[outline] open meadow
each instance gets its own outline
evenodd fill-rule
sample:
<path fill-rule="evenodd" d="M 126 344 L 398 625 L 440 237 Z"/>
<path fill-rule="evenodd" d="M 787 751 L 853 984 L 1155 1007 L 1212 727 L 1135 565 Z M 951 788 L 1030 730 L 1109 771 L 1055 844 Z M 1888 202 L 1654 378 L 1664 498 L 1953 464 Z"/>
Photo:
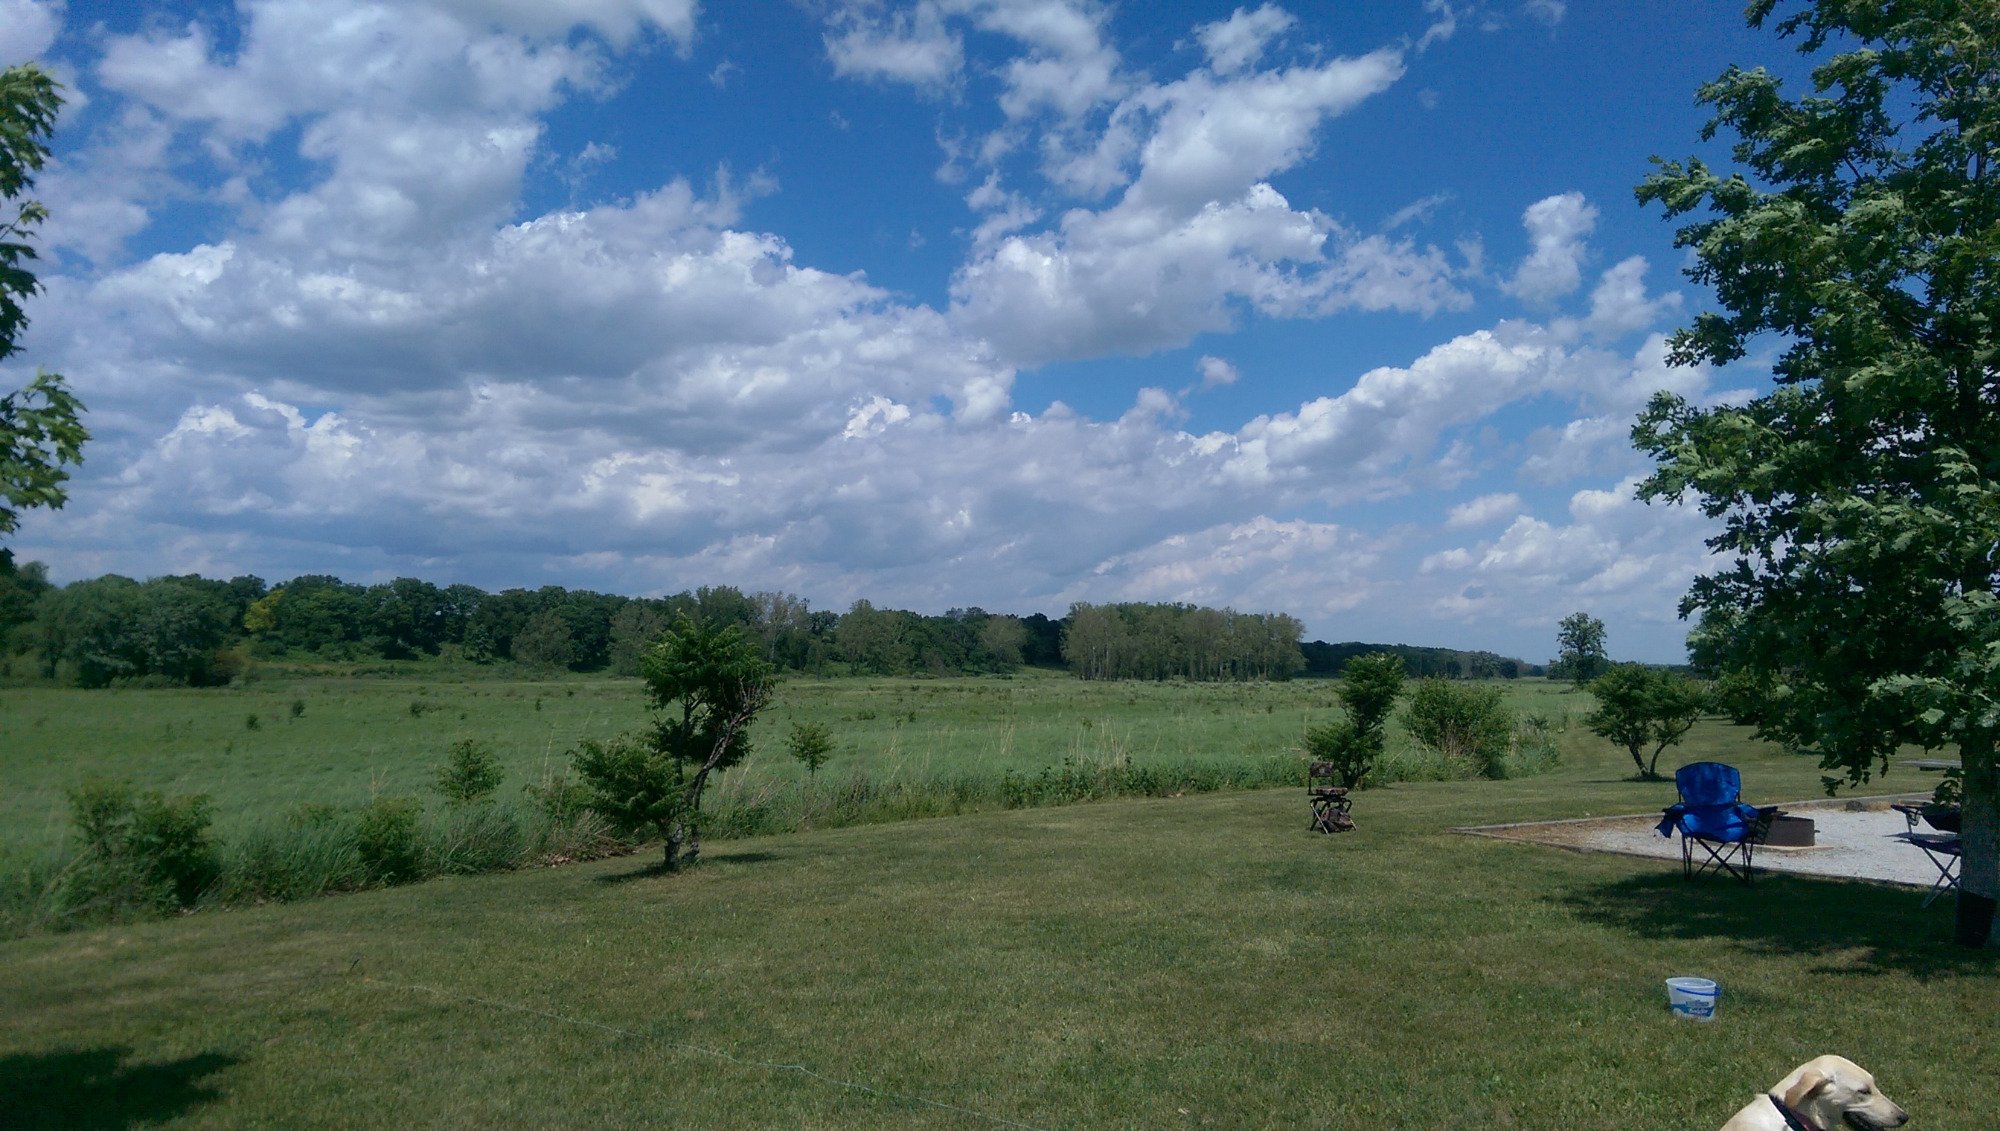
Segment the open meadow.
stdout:
<path fill-rule="evenodd" d="M 408 665 L 402 675 L 284 672 L 225 688 L 94 691 L 43 686 L 0 688 L 0 844 L 45 846 L 60 838 L 69 816 L 65 792 L 91 777 L 128 778 L 143 788 L 211 796 L 217 831 L 225 835 L 307 804 L 355 805 L 378 795 L 423 795 L 452 743 L 466 738 L 489 744 L 506 775 L 503 795 L 566 767 L 566 752 L 583 739 L 605 739 L 645 724 L 647 713 L 637 679 L 579 676 L 531 680 Z M 720 804 L 797 787 L 806 770 L 784 750 L 792 723 L 822 723 L 834 738 L 836 752 L 819 774 L 831 784 L 857 772 L 876 780 L 996 779 L 1008 771 L 1029 775 L 1064 761 L 1236 765 L 1272 756 L 1295 757 L 1305 727 L 1341 717 L 1333 681 L 1311 679 L 1259 684 L 1197 684 L 1078 680 L 1065 674 L 1027 669 L 1014 676 L 929 679 L 789 677 L 753 728 L 751 757 L 720 779 Z M 1518 713 L 1540 713 L 1557 722 L 1589 710 L 1589 699 L 1541 679 L 1501 683 Z M 1423 755 L 1391 724 L 1389 773 L 1417 771 Z"/>
<path fill-rule="evenodd" d="M 1459 836 L 1454 826 L 1654 810 L 1672 799 L 1672 783 L 1630 781 L 1627 755 L 1571 724 L 1557 768 L 1515 781 L 1400 781 L 1359 795 L 1354 833 L 1313 835 L 1298 788 L 1110 801 L 716 841 L 693 873 L 663 876 L 644 855 L 0 941 L 0 1092 L 13 1106 L 7 1126 L 993 1126 L 1713 1126 L 1800 1061 L 1834 1050 L 1865 1064 L 1923 1128 L 1978 1128 L 1992 1116 L 1970 1083 L 1989 1074 L 2000 986 L 1990 956 L 1951 945 L 1949 902 L 1924 911 L 1914 889 L 1782 875 L 1687 884 L 1673 864 Z M 792 715 L 825 718 L 858 761 L 972 755 L 1029 768 L 1113 735 L 1133 757 L 1272 753 L 1333 701 L 1327 684 L 1203 688 L 1026 680 L 793 682 L 763 726 L 768 737 Z M 414 686 L 357 682 L 164 695 L 163 701 L 227 705 L 172 719 L 181 751 L 233 741 L 273 763 L 270 781 L 233 792 L 231 763 L 153 770 L 155 783 L 215 790 L 225 813 L 288 800 L 286 775 L 324 765 L 318 790 L 418 789 L 432 753 L 476 718 L 520 775 L 586 725 L 615 729 L 638 721 L 633 684 Z M 1662 763 L 1719 755 L 1741 765 L 1752 801 L 1819 796 L 1818 768 L 1710 721 Z M 57 727 L 156 692 L 79 697 L 59 723 L 61 693 L 7 691 L 10 822 L 48 820 L 14 798 L 24 702 Z M 1720 1020 L 1704 1026 L 1668 1016 L 1661 979 L 1692 972 L 1722 983 Z M 1585 699 L 1545 683 L 1514 689 L 1579 718 Z M 100 768 L 131 774 L 150 764 L 137 737 Z M 753 772 L 789 773 L 769 737 Z M 1902 770 L 1886 786 L 1911 791 L 1930 783 Z M 59 790 L 62 772 L 47 771 L 33 788 Z"/>

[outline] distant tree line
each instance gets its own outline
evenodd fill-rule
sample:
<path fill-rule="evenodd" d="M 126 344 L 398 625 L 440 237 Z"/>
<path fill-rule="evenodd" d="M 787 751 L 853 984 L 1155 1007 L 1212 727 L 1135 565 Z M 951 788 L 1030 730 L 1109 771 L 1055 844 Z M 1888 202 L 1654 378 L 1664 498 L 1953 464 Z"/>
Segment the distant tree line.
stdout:
<path fill-rule="evenodd" d="M 1183 679 L 1191 681 L 1288 679 L 1306 669 L 1300 646 L 1303 624 L 1287 614 L 1249 614 L 1185 604 L 1123 604 L 1101 605 L 1077 604 L 1071 609 L 1063 637 L 1063 657 L 1073 672 L 1083 679 Z"/>
<path fill-rule="evenodd" d="M 495 592 L 406 578 L 366 586 L 327 575 L 305 575 L 274 586 L 252 575 L 220 580 L 190 574 L 136 580 L 114 574 L 56 587 L 40 563 L 19 565 L 0 549 L 0 662 L 91 688 L 130 683 L 206 686 L 228 683 L 251 657 L 367 661 L 435 657 L 472 664 L 511 663 L 538 670 L 639 674 L 641 656 L 681 615 L 703 624 L 737 627 L 778 670 L 816 674 L 945 675 L 1005 673 L 1023 666 L 1066 668 L 1083 679 L 1271 680 L 1303 674 L 1337 674 L 1347 658 L 1384 650 L 1400 657 L 1412 676 L 1507 677 L 1540 671 L 1488 653 L 1363 644 L 1300 643 L 1301 622 L 1283 613 L 1245 613 L 1185 604 L 1077 604 L 1063 617 L 1007 615 L 969 607 L 931 616 L 857 601 L 844 613 L 816 609 L 795 595 L 709 585 L 660 598 L 638 598 L 553 586 Z"/>
<path fill-rule="evenodd" d="M 1445 648 L 1356 642 L 1332 643 L 1314 641 L 1301 644 L 1307 674 L 1317 676 L 1340 676 L 1350 661 L 1371 654 L 1385 652 L 1401 657 L 1407 674 L 1416 678 L 1480 679 L 1508 679 L 1545 674 L 1546 668 L 1486 651 L 1470 651 Z"/>

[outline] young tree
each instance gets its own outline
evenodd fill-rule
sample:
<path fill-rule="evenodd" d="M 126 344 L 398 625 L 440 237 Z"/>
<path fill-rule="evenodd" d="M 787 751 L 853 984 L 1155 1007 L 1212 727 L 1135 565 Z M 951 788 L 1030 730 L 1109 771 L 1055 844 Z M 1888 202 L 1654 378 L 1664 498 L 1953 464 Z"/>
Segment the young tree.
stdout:
<path fill-rule="evenodd" d="M 821 723 L 794 723 L 787 744 L 788 752 L 807 767 L 809 775 L 809 780 L 816 777 L 817 769 L 828 761 L 834 749 L 834 741 L 828 728 Z"/>
<path fill-rule="evenodd" d="M 27 264 L 38 256 L 27 240 L 47 213 L 38 201 L 19 198 L 32 189 L 34 174 L 43 167 L 48 151 L 45 144 L 62 101 L 55 82 L 35 66 L 23 65 L 0 71 L 0 196 L 14 208 L 11 219 L 0 213 L 0 361 L 17 351 L 17 340 L 28 321 L 21 302 L 43 289 Z M 60 508 L 66 500 L 67 466 L 78 464 L 88 433 L 80 421 L 84 406 L 70 393 L 61 375 L 39 372 L 26 387 L 0 396 L 0 537 L 17 529 L 20 510 L 35 507 Z"/>
<path fill-rule="evenodd" d="M 1385 722 L 1405 683 L 1404 663 L 1398 655 L 1378 652 L 1354 659 L 1345 666 L 1339 694 L 1349 716 L 1344 720 L 1307 730 L 1306 748 L 1313 760 L 1334 762 L 1344 787 L 1356 788 L 1364 781 L 1385 746 Z"/>
<path fill-rule="evenodd" d="M 1604 672 L 1608 662 L 1605 649 L 1606 634 L 1604 622 L 1580 610 L 1563 619 L 1559 625 L 1558 638 L 1559 652 L 1557 664 L 1563 675 L 1580 689 Z"/>
<path fill-rule="evenodd" d="M 1658 780 L 1657 761 L 1667 746 L 1676 745 L 1706 710 L 1711 700 L 1707 689 L 1698 682 L 1678 673 L 1649 669 L 1639 664 L 1617 664 L 1588 685 L 1600 706 L 1586 718 L 1586 725 L 1597 734 L 1625 747 L 1634 761 L 1641 779 Z M 1649 760 L 1642 752 L 1649 744 L 1652 748 Z"/>
<path fill-rule="evenodd" d="M 642 675 L 655 716 L 654 726 L 643 736 L 628 736 L 609 743 L 585 742 L 572 756 L 580 778 L 595 791 L 594 808 L 628 827 L 654 826 L 664 839 L 664 866 L 671 871 L 697 860 L 699 853 L 699 809 L 708 776 L 738 763 L 749 751 L 747 726 L 768 703 L 773 689 L 773 671 L 738 627 L 683 617 L 642 660 Z"/>
<path fill-rule="evenodd" d="M 490 744 L 469 738 L 455 741 L 449 748 L 446 762 L 436 768 L 434 775 L 435 788 L 451 803 L 468 806 L 489 798 L 503 780 L 503 773 Z"/>
<path fill-rule="evenodd" d="M 1659 463 L 1639 492 L 1648 501 L 1694 501 L 1725 528 L 1709 544 L 1728 561 L 1694 583 L 1681 613 L 1704 614 L 1696 658 L 1723 673 L 1743 673 L 1763 694 L 1756 720 L 1764 736 L 1820 754 L 1821 764 L 1856 785 L 1885 770 L 1898 746 L 1957 747 L 1964 765 L 1963 859 L 1957 937 L 1963 944 L 2000 946 L 1992 921 L 2000 880 L 2000 264 L 2000 8 L 1961 0 L 1818 0 L 1779 20 L 1776 31 L 1820 58 L 1810 96 L 1792 97 L 1769 72 L 1733 68 L 1698 93 L 1717 112 L 1703 135 L 1734 134 L 1734 159 L 1749 172 L 1722 175 L 1701 161 L 1661 162 L 1636 192 L 1674 218 L 1706 210 L 1676 236 L 1695 255 L 1690 277 L 1713 288 L 1723 310 L 1702 314 L 1670 342 L 1673 364 L 1724 364 L 1744 356 L 1754 339 L 1781 345 L 1774 390 L 1747 403 L 1703 407 L 1658 394 L 1633 431 L 1636 445 Z M 1761 28 L 1778 4 L 1757 0 L 1747 16 Z"/>
<path fill-rule="evenodd" d="M 1392 653 L 1376 652 L 1351 660 L 1343 670 L 1339 695 L 1358 730 L 1377 736 L 1378 745 L 1389 714 L 1405 685 L 1405 668 L 1402 658 Z"/>

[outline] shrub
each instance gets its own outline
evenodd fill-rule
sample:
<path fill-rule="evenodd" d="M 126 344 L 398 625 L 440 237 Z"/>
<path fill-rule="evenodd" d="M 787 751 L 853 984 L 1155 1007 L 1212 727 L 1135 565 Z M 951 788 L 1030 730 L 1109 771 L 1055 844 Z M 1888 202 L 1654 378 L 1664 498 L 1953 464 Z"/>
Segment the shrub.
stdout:
<path fill-rule="evenodd" d="M 1589 688 L 1600 706 L 1584 720 L 1593 732 L 1627 748 L 1641 779 L 1658 780 L 1657 762 L 1664 749 L 1678 743 L 1709 706 L 1710 695 L 1705 685 L 1674 672 L 1650 669 L 1638 664 L 1617 664 L 1591 682 Z M 1649 761 L 1644 752 L 1649 744 L 1652 748 Z"/>
<path fill-rule="evenodd" d="M 1430 678 L 1419 680 L 1402 717 L 1405 727 L 1417 741 L 1441 754 L 1447 761 L 1465 764 L 1488 778 L 1506 777 L 1506 759 L 1513 729 L 1512 713 L 1502 705 L 1502 691 L 1496 687 Z"/>
<path fill-rule="evenodd" d="M 420 877 L 421 858 L 417 833 L 421 809 L 417 802 L 403 798 L 377 798 L 361 810 L 356 830 L 356 849 L 370 881 L 382 884 L 396 884 Z"/>
<path fill-rule="evenodd" d="M 70 793 L 73 826 L 82 840 L 82 853 L 65 875 L 61 902 L 66 913 L 117 912 L 132 908 L 191 906 L 214 881 L 219 871 L 209 833 L 209 799 L 204 795 L 167 796 L 155 791 L 135 792 L 128 782 L 92 779 Z"/>
<path fill-rule="evenodd" d="M 455 804 L 466 805 L 486 799 L 498 788 L 503 775 L 490 745 L 474 739 L 461 739 L 450 746 L 447 761 L 436 769 L 435 784 L 438 792 Z"/>

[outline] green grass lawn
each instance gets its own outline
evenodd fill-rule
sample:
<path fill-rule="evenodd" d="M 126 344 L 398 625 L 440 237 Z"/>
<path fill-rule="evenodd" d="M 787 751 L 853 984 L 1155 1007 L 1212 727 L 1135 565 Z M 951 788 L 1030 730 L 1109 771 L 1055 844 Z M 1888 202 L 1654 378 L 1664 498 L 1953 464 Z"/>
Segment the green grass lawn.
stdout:
<path fill-rule="evenodd" d="M 1672 784 L 1629 782 L 1623 752 L 1582 742 L 1558 772 L 1522 781 L 1400 784 L 1360 796 L 1355 833 L 1311 835 L 1301 790 L 1279 790 L 1016 811 L 715 843 L 693 874 L 660 876 L 635 857 L 0 943 L 0 1096 L 13 1106 L 7 1126 L 802 1126 L 1057 1126 L 1712 1127 L 1803 1059 L 1834 1051 L 1864 1063 L 1921 1128 L 1985 1127 L 2000 984 L 1992 956 L 1951 946 L 1949 902 L 1923 912 L 1915 890 L 1770 874 L 1750 890 L 1728 881 L 1684 883 L 1676 865 L 1453 835 L 1453 825 L 1650 810 L 1671 800 Z M 1691 753 L 1730 752 L 1756 801 L 1817 795 L 1811 762 L 1753 747 L 1728 727 L 1699 732 Z M 1691 972 L 1723 984 L 1719 1022 L 1702 1026 L 1668 1016 L 1662 979 Z"/>

